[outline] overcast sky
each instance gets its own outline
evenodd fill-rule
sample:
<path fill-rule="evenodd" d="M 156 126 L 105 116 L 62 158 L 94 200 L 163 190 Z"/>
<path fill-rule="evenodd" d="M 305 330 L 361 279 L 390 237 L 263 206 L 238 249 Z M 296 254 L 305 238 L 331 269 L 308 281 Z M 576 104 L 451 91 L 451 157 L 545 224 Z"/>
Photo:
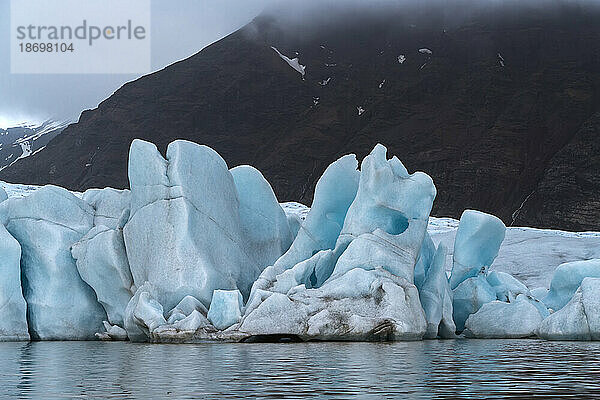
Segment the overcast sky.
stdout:
<path fill-rule="evenodd" d="M 10 73 L 9 51 L 10 39 L 10 0 L 0 0 L 0 92 L 0 129 L 27 121 L 36 122 L 47 118 L 60 119 L 77 119 L 82 110 L 96 107 L 103 100 L 126 82 L 138 77 L 134 75 L 21 75 Z M 236 30 L 251 20 L 262 11 L 270 0 L 152 0 L 152 21 L 151 28 L 152 50 L 152 69 L 157 70 L 176 61 L 187 57 L 197 52 L 207 45 Z"/>

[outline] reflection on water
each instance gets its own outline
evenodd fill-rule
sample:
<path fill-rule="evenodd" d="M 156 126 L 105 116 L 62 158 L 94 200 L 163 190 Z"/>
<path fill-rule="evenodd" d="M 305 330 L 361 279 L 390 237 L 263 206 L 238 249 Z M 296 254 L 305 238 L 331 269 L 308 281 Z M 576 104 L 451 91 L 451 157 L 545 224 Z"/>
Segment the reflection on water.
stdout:
<path fill-rule="evenodd" d="M 327 343 L 249 344 L 150 345 L 126 343 L 74 342 L 0 343 L 0 397 L 9 399 L 100 398 L 208 398 L 223 399 L 246 398 L 445 398 L 449 399 L 499 396 L 505 398 L 555 398 L 559 397 L 600 398 L 600 343 L 548 342 L 533 340 L 456 340 L 397 343 Z"/>

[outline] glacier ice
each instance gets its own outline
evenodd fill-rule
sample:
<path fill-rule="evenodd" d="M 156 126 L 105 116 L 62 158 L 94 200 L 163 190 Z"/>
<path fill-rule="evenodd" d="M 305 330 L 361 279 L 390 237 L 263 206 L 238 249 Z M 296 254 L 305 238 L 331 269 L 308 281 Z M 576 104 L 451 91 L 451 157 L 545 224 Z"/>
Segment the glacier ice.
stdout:
<path fill-rule="evenodd" d="M 520 294 L 519 298 L 511 302 L 495 301 L 484 304 L 477 312 L 470 315 L 467 319 L 465 325 L 465 336 L 479 338 L 522 338 L 534 336 L 536 330 L 542 321 L 542 317 L 535 306 L 533 306 L 524 296 Z"/>
<path fill-rule="evenodd" d="M 419 292 L 421 303 L 425 313 L 427 324 L 427 330 L 425 336 L 428 339 L 433 339 L 439 336 L 442 338 L 453 338 L 455 335 L 456 327 L 453 318 L 453 294 L 450 288 L 445 269 L 445 263 L 447 248 L 441 243 L 436 250 L 430 265 L 427 269 L 427 273 Z"/>
<path fill-rule="evenodd" d="M 537 335 L 543 339 L 552 340 L 600 340 L 600 278 L 596 278 L 586 277 L 566 305 L 543 320 L 537 330 Z"/>
<path fill-rule="evenodd" d="M 27 303 L 27 316 L 30 333 L 33 339 L 52 340 L 78 340 L 93 339 L 103 326 L 102 321 L 107 319 L 105 311 L 97 301 L 94 291 L 81 279 L 70 250 L 71 245 L 79 240 L 92 228 L 94 215 L 93 208 L 63 188 L 47 186 L 24 198 L 12 198 L 0 203 L 0 215 L 8 231 L 20 244 L 22 249 L 21 272 L 24 298 Z"/>
<path fill-rule="evenodd" d="M 414 282 L 419 290 L 422 286 L 429 268 L 433 260 L 436 251 L 436 247 L 432 240 L 430 235 L 427 232 L 422 243 L 414 270 Z M 445 251 L 448 252 L 444 245 Z"/>
<path fill-rule="evenodd" d="M 204 338 L 218 330 L 212 324 L 206 316 L 208 312 L 205 306 L 197 299 L 191 296 L 186 296 L 176 307 L 167 313 L 167 324 L 161 322 L 158 327 L 154 328 L 150 334 L 150 339 L 154 342 L 176 343 L 193 341 L 194 337 L 197 336 L 199 331 L 203 331 L 206 335 L 200 337 Z"/>
<path fill-rule="evenodd" d="M 94 220 L 93 225 L 98 226 L 102 225 L 108 228 L 113 229 L 122 228 L 122 226 L 129 216 L 129 207 L 131 200 L 131 192 L 128 190 L 118 190 L 109 188 L 103 189 L 89 189 L 83 194 L 82 199 L 94 209 Z"/>
<path fill-rule="evenodd" d="M 521 294 L 529 295 L 530 293 L 526 285 L 521 282 L 508 273 L 495 271 L 490 271 L 487 275 L 486 279 L 495 291 L 497 299 L 504 302 L 512 302 Z"/>
<path fill-rule="evenodd" d="M 414 282 L 414 270 L 426 232 L 429 215 L 436 195 L 436 189 L 430 177 L 422 172 L 409 173 L 396 156 L 388 160 L 386 155 L 387 149 L 379 143 L 362 162 L 358 190 L 355 198 L 348 210 L 337 244 L 350 242 L 336 263 L 331 278 L 340 276 L 353 268 L 374 269 L 380 266 L 394 275 L 405 279 L 410 282 Z"/>
<path fill-rule="evenodd" d="M 354 155 L 344 156 L 330 165 L 319 180 L 311 209 L 297 203 L 280 205 L 268 182 L 259 171 L 247 165 L 230 168 L 213 149 L 185 141 L 172 142 L 164 158 L 153 144 L 136 139 L 130 148 L 129 175 L 131 190 L 91 189 L 81 194 L 50 186 L 7 199 L 0 189 L 0 285 L 0 340 L 37 339 L 88 339 L 175 342 L 296 339 L 309 340 L 416 340 L 424 338 L 454 338 L 459 331 L 468 337 L 497 338 L 529 337 L 535 334 L 548 339 L 600 339 L 600 300 L 595 299 L 600 279 L 600 260 L 563 264 L 557 268 L 549 288 L 527 289 L 531 274 L 505 268 L 505 264 L 494 263 L 507 229 L 497 217 L 467 209 L 451 232 L 440 241 L 440 232 L 428 229 L 436 189 L 430 177 L 420 172 L 411 174 L 395 156 L 388 159 L 386 147 L 378 144 L 359 166 Z M 548 284 L 536 281 L 534 287 Z"/>
<path fill-rule="evenodd" d="M 288 294 L 261 292 L 264 300 L 249 313 L 245 315 L 238 329 L 245 334 L 252 336 L 288 335 L 310 340 L 417 340 L 422 338 L 426 329 L 426 323 L 416 288 L 413 284 L 382 269 L 368 271 L 357 267 L 336 279 L 330 280 L 318 289 L 308 289 L 302 285 L 292 289 Z"/>
<path fill-rule="evenodd" d="M 266 265 L 260 265 L 266 255 L 273 257 L 273 249 L 258 248 L 260 243 L 245 236 L 242 230 L 239 199 L 234 179 L 223 159 L 211 148 L 184 141 L 175 141 L 169 145 L 164 159 L 153 144 L 136 139 L 131 146 L 129 164 L 129 175 L 131 190 L 131 214 L 123 230 L 126 249 L 132 275 L 136 286 L 149 282 L 156 288 L 156 300 L 167 309 L 171 309 L 187 295 L 193 296 L 209 307 L 214 289 L 239 289 L 246 298 L 252 284 Z M 273 245 L 268 241 L 262 245 L 268 247 Z M 278 223 L 267 219 L 262 222 Z M 260 195 L 267 195 L 263 189 Z"/>
<path fill-rule="evenodd" d="M 105 327 L 105 332 L 100 332 L 96 333 L 96 337 L 102 340 L 108 341 L 110 340 L 119 341 L 123 341 L 127 339 L 127 333 L 125 329 L 117 325 L 112 325 L 107 321 L 103 321 L 104 329 Z"/>
<path fill-rule="evenodd" d="M 378 143 L 373 150 L 363 161 L 361 165 L 360 180 L 357 194 L 348 211 L 344 223 L 341 235 L 351 235 L 356 237 L 364 233 L 370 233 L 379 229 L 391 235 L 399 235 L 409 228 L 409 223 L 416 223 L 420 226 L 424 220 L 426 229 L 427 222 L 436 194 L 436 190 L 432 180 L 427 174 L 421 172 L 409 173 L 397 157 L 393 157 L 388 160 L 386 155 L 387 149 Z M 418 240 L 422 242 L 425 232 L 424 229 Z"/>
<path fill-rule="evenodd" d="M 223 330 L 239 322 L 242 316 L 243 300 L 241 293 L 237 290 L 230 291 L 220 290 L 216 290 L 213 294 L 212 301 L 207 316 L 209 321 L 218 329 Z"/>
<path fill-rule="evenodd" d="M 151 338 L 153 331 L 160 326 L 167 325 L 167 322 L 164 317 L 164 311 L 162 306 L 156 299 L 157 290 L 150 282 L 144 282 L 137 290 L 129 302 L 125 310 L 124 327 L 127 333 L 129 340 L 136 342 L 144 342 Z"/>
<path fill-rule="evenodd" d="M 344 223 L 349 208 L 356 196 L 360 174 L 357 169 L 358 165 L 354 155 L 348 155 L 341 158 L 330 165 L 316 184 L 314 199 L 310 210 L 296 237 L 289 250 L 275 263 L 279 270 L 291 268 L 295 264 L 308 258 L 319 250 L 334 249 Z"/>
<path fill-rule="evenodd" d="M 466 320 L 472 314 L 476 312 L 485 304 L 496 300 L 496 291 L 489 284 L 483 273 L 475 277 L 469 278 L 460 283 L 453 293 L 453 318 L 458 332 L 463 331 Z"/>
<path fill-rule="evenodd" d="M 3 188 L 0 187 L 0 202 L 2 202 L 7 199 L 8 199 L 8 196 L 6 192 Z"/>
<path fill-rule="evenodd" d="M 236 167 L 230 170 L 238 194 L 241 231 L 247 242 L 246 251 L 254 257 L 261 269 L 274 263 L 281 255 L 287 251 L 293 241 L 287 218 L 276 197 L 270 185 L 259 171 L 253 167 L 244 165 Z"/>
<path fill-rule="evenodd" d="M 71 250 L 72 255 L 76 262 L 78 272 L 81 277 L 95 292 L 98 300 L 108 315 L 108 322 L 103 325 L 114 330 L 123 328 L 125 308 L 136 290 L 130 270 L 125 247 L 122 229 L 129 216 L 129 208 L 131 197 L 129 190 L 103 189 L 91 189 L 85 192 L 82 196 L 83 201 L 90 205 L 94 212 L 93 227 L 80 240 L 72 245 Z M 107 330 L 106 334 L 110 338 L 120 338 L 119 334 L 112 333 Z M 106 340 L 106 335 L 100 337 Z"/>
<path fill-rule="evenodd" d="M 454 289 L 467 278 L 474 277 L 481 271 L 486 271 L 492 264 L 498 253 L 501 244 L 504 239 L 506 229 L 504 223 L 497 217 L 479 211 L 471 210 L 467 210 L 462 213 L 454 244 L 454 251 L 453 255 L 454 259 L 450 280 L 451 288 Z"/>
<path fill-rule="evenodd" d="M 123 239 L 122 231 L 118 229 L 110 229 L 103 225 L 92 228 L 82 239 L 72 245 L 71 252 L 73 257 L 76 261 L 77 269 L 82 279 L 93 288 L 98 300 L 105 310 L 111 324 L 123 326 L 125 309 L 135 290 L 128 262 Z"/>
<path fill-rule="evenodd" d="M 542 300 L 548 308 L 558 311 L 567 304 L 586 277 L 600 278 L 600 259 L 591 259 L 593 260 L 580 261 L 561 264 L 554 272 L 548 293 Z"/>
<path fill-rule="evenodd" d="M 168 323 L 172 324 L 173 323 L 182 320 L 191 315 L 194 311 L 198 311 L 203 315 L 207 315 L 208 311 L 206 307 L 198 300 L 192 296 L 185 296 L 177 306 L 168 312 L 166 316 Z"/>
<path fill-rule="evenodd" d="M 17 341 L 30 339 L 26 317 L 27 307 L 21 289 L 21 273 L 20 269 L 21 247 L 0 222 L 0 331 L 0 341 Z M 0 197 L 3 192 L 0 188 Z"/>
<path fill-rule="evenodd" d="M 549 289 L 542 287 L 536 287 L 538 288 L 531 289 L 530 292 L 533 297 L 539 300 L 544 298 L 548 293 Z"/>
<path fill-rule="evenodd" d="M 316 184 L 314 198 L 312 206 L 289 249 L 271 266 L 267 267 L 253 284 L 251 298 L 256 290 L 263 290 L 272 286 L 280 274 L 315 255 L 322 250 L 330 250 L 334 249 L 346 217 L 349 207 L 354 200 L 358 189 L 359 174 L 357 161 L 355 155 L 346 155 L 333 163 L 327 168 Z M 333 265 L 324 266 L 332 271 Z"/>
<path fill-rule="evenodd" d="M 378 338 L 421 339 L 426 332 L 426 323 L 417 290 L 413 283 L 415 266 L 426 234 L 427 222 L 436 193 L 431 177 L 419 172 L 410 174 L 397 158 L 387 159 L 385 146 L 377 145 L 361 164 L 360 173 L 356 172 L 356 160 L 346 156 L 330 166 L 317 186 L 314 213 L 312 209 L 289 251 L 272 266 L 265 270 L 255 285 L 239 329 L 243 333 L 253 336 L 274 335 L 294 335 L 306 339 L 374 340 Z M 333 194 L 329 188 L 341 183 L 345 196 L 341 197 L 339 189 Z M 325 207 L 340 212 L 324 214 L 321 210 Z M 318 242 L 313 237 L 327 238 Z M 303 236 L 314 231 L 317 235 Z M 334 173 L 340 178 L 331 180 Z"/>

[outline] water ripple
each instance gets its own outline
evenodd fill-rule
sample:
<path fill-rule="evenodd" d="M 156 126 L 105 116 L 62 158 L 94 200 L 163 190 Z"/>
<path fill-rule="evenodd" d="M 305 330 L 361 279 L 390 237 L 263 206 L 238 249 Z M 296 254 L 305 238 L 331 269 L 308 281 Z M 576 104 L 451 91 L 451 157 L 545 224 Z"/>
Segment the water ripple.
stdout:
<path fill-rule="evenodd" d="M 126 343 L 70 342 L 0 343 L 0 397 L 10 399 L 128 399 L 151 398 L 196 399 L 239 399 L 246 398 L 269 399 L 370 399 L 389 398 L 412 399 L 464 399 L 498 397 L 511 399 L 552 398 L 600 398 L 600 343 L 552 342 L 533 340 L 456 340 L 400 343 L 320 343 L 242 344 L 154 345 Z"/>

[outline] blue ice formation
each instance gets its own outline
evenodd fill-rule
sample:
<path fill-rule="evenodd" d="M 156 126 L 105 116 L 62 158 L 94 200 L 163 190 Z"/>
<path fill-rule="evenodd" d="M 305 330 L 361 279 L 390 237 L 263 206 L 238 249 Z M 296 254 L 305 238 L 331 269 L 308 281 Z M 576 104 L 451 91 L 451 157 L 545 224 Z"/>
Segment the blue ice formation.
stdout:
<path fill-rule="evenodd" d="M 566 305 L 543 320 L 537 330 L 537 335 L 543 339 L 554 340 L 600 340 L 600 278 L 585 277 L 582 281 L 580 285 Z"/>
<path fill-rule="evenodd" d="M 29 331 L 33 339 L 52 340 L 64 340 L 73 339 L 80 340 L 91 339 L 103 328 L 102 321 L 107 319 L 105 311 L 97 301 L 94 291 L 81 279 L 74 260 L 71 255 L 70 247 L 84 236 L 93 226 L 94 211 L 89 205 L 66 190 L 52 186 L 47 186 L 24 198 L 12 198 L 0 203 L 0 217 L 8 232 L 20 243 L 22 251 L 21 262 L 22 291 L 27 305 L 27 319 Z"/>
<path fill-rule="evenodd" d="M 503 272 L 491 271 L 486 278 L 488 282 L 496 292 L 496 298 L 504 302 L 513 302 L 520 294 L 529 295 L 530 293 L 528 287 L 508 273 Z"/>
<path fill-rule="evenodd" d="M 247 299 L 252 284 L 269 261 L 286 246 L 290 229 L 285 227 L 286 221 L 274 206 L 279 207 L 270 186 L 251 170 L 241 170 L 237 172 L 240 195 L 233 177 L 224 160 L 211 148 L 184 141 L 175 141 L 169 145 L 164 159 L 153 144 L 137 140 L 132 143 L 129 162 L 129 175 L 131 190 L 131 210 L 129 218 L 123 229 L 124 240 L 134 284 L 138 287 L 149 281 L 156 289 L 156 300 L 168 310 L 172 308 L 186 295 L 194 296 L 208 308 L 214 289 L 240 290 Z M 253 207 L 250 190 L 256 190 L 267 211 L 261 216 L 250 216 Z M 284 237 L 275 239 L 266 235 L 284 231 Z M 256 223 L 254 232 L 247 228 L 250 223 Z M 240 196 L 243 200 L 243 207 L 240 211 Z"/>
<path fill-rule="evenodd" d="M 459 226 L 454 243 L 454 259 L 452 273 L 450 279 L 451 288 L 456 289 L 460 283 L 469 278 L 477 276 L 481 272 L 486 272 L 492 264 L 498 253 L 501 244 L 505 236 L 505 226 L 500 219 L 492 215 L 473 210 L 467 210 L 462 213 Z"/>
<path fill-rule="evenodd" d="M 243 299 L 239 290 L 228 291 L 222 290 L 216 290 L 213 294 L 212 301 L 207 316 L 208 320 L 212 323 L 214 327 L 220 330 L 226 329 L 240 321 L 242 315 Z"/>
<path fill-rule="evenodd" d="M 346 155 L 330 165 L 317 182 L 312 206 L 306 218 L 289 249 L 272 265 L 267 267 L 252 285 L 251 299 L 256 291 L 269 288 L 276 281 L 278 276 L 302 262 L 316 257 L 310 264 L 314 264 L 323 259 L 324 255 L 330 255 L 335 247 L 350 205 L 355 199 L 358 188 L 359 174 L 357 161 L 355 155 Z M 331 273 L 334 260 L 332 259 L 326 263 L 321 262 L 318 269 L 303 268 L 310 274 L 300 283 L 309 283 L 313 270 L 315 273 L 313 281 L 316 286 L 318 282 L 317 274 L 321 275 L 321 284 Z"/>
<path fill-rule="evenodd" d="M 436 250 L 430 264 L 426 269 L 426 273 L 424 281 L 421 287 L 417 286 L 427 322 L 427 330 L 425 336 L 428 339 L 434 339 L 438 336 L 442 338 L 454 338 L 456 329 L 453 317 L 453 294 L 448 281 L 445 270 L 445 262 L 447 251 L 446 247 L 441 243 Z"/>
<path fill-rule="evenodd" d="M 504 224 L 495 217 L 481 212 L 466 210 L 460 221 L 454 251 L 453 269 L 450 282 L 458 283 L 453 292 L 453 310 L 454 320 L 458 332 L 464 331 L 465 336 L 480 338 L 518 338 L 534 336 L 540 322 L 550 314 L 545 304 L 533 295 L 525 284 L 506 272 L 488 271 L 497 255 L 505 233 Z M 536 293 L 542 293 L 539 288 Z"/>
<path fill-rule="evenodd" d="M 285 252 L 289 249 L 293 239 L 287 218 L 276 197 L 270 185 L 258 170 L 250 166 L 239 166 L 230 170 L 238 193 L 240 220 L 242 237 L 247 238 L 246 251 L 253 256 L 261 267 L 271 265 Z"/>
<path fill-rule="evenodd" d="M 436 243 L 426 231 L 436 192 L 432 179 L 422 172 L 410 173 L 396 157 L 387 158 L 387 148 L 378 144 L 359 166 L 354 155 L 343 156 L 328 167 L 316 185 L 313 204 L 305 219 L 284 212 L 268 182 L 259 171 L 247 165 L 230 168 L 213 149 L 185 141 L 171 142 L 164 158 L 153 144 L 136 139 L 131 145 L 128 171 L 131 190 L 90 189 L 79 197 L 63 189 L 49 185 L 23 198 L 8 198 L 0 189 L 0 340 L 83 340 L 92 339 L 167 342 L 275 340 L 281 338 L 304 340 L 410 340 L 452 338 L 464 331 L 465 337 L 516 338 L 536 335 L 548 339 L 600 339 L 599 259 L 559 265 L 549 288 L 531 289 L 509 274 L 494 270 L 493 264 L 505 235 L 505 226 L 497 217 L 468 209 L 461 216 L 450 263 L 446 263 L 448 247 Z"/>
<path fill-rule="evenodd" d="M 507 302 L 495 300 L 485 304 L 475 313 L 470 315 L 467 319 L 465 325 L 465 336 L 479 338 L 523 338 L 535 336 L 535 331 L 542 321 L 542 317 L 535 306 L 530 303 L 525 295 L 520 295 L 511 302 Z"/>
<path fill-rule="evenodd" d="M 71 253 L 76 262 L 78 272 L 82 279 L 95 291 L 97 299 L 105 310 L 110 323 L 123 326 L 124 320 L 124 311 L 134 292 L 133 287 L 133 281 L 127 259 L 126 249 L 124 245 L 122 231 L 117 229 L 110 229 L 103 225 L 93 227 L 82 239 L 72 245 Z"/>
<path fill-rule="evenodd" d="M 600 278 L 600 259 L 591 259 L 593 260 L 571 262 L 562 264 L 555 270 L 550 286 L 550 289 L 547 294 L 542 300 L 548 308 L 558 311 L 566 305 L 580 286 L 585 277 Z"/>
<path fill-rule="evenodd" d="M 0 224 L 0 278 L 0 318 L 0 341 L 9 341 L 30 340 L 28 329 L 26 315 L 26 304 L 21 289 L 20 263 L 21 255 L 21 248 L 19 244 L 10 234 L 5 228 L 4 225 Z"/>
<path fill-rule="evenodd" d="M 254 285 L 250 299 L 238 331 L 251 336 L 290 335 L 312 340 L 372 340 L 378 338 L 401 340 L 422 339 L 426 332 L 427 322 L 414 281 L 414 270 L 426 232 L 428 219 L 436 192 L 431 177 L 419 172 L 410 174 L 397 158 L 387 159 L 385 146 L 377 145 L 363 161 L 359 173 L 354 156 L 345 156 L 331 165 L 317 185 L 314 204 L 289 251 L 272 266 L 266 269 Z M 341 190 L 334 190 L 336 183 L 341 185 Z M 443 303 L 443 299 L 436 299 L 438 303 Z"/>
<path fill-rule="evenodd" d="M 482 273 L 477 276 L 469 278 L 459 284 L 453 293 L 453 318 L 458 332 L 462 331 L 469 315 L 475 313 L 485 304 L 496 300 L 496 292 L 487 281 L 485 275 Z"/>
<path fill-rule="evenodd" d="M 30 339 L 27 323 L 26 314 L 26 305 L 21 288 L 21 274 L 20 270 L 21 248 L 20 244 L 11 235 L 0 222 L 0 278 L 0 319 L 0 341 L 17 341 Z M 0 204 L 8 198 L 4 190 L 0 187 Z"/>

